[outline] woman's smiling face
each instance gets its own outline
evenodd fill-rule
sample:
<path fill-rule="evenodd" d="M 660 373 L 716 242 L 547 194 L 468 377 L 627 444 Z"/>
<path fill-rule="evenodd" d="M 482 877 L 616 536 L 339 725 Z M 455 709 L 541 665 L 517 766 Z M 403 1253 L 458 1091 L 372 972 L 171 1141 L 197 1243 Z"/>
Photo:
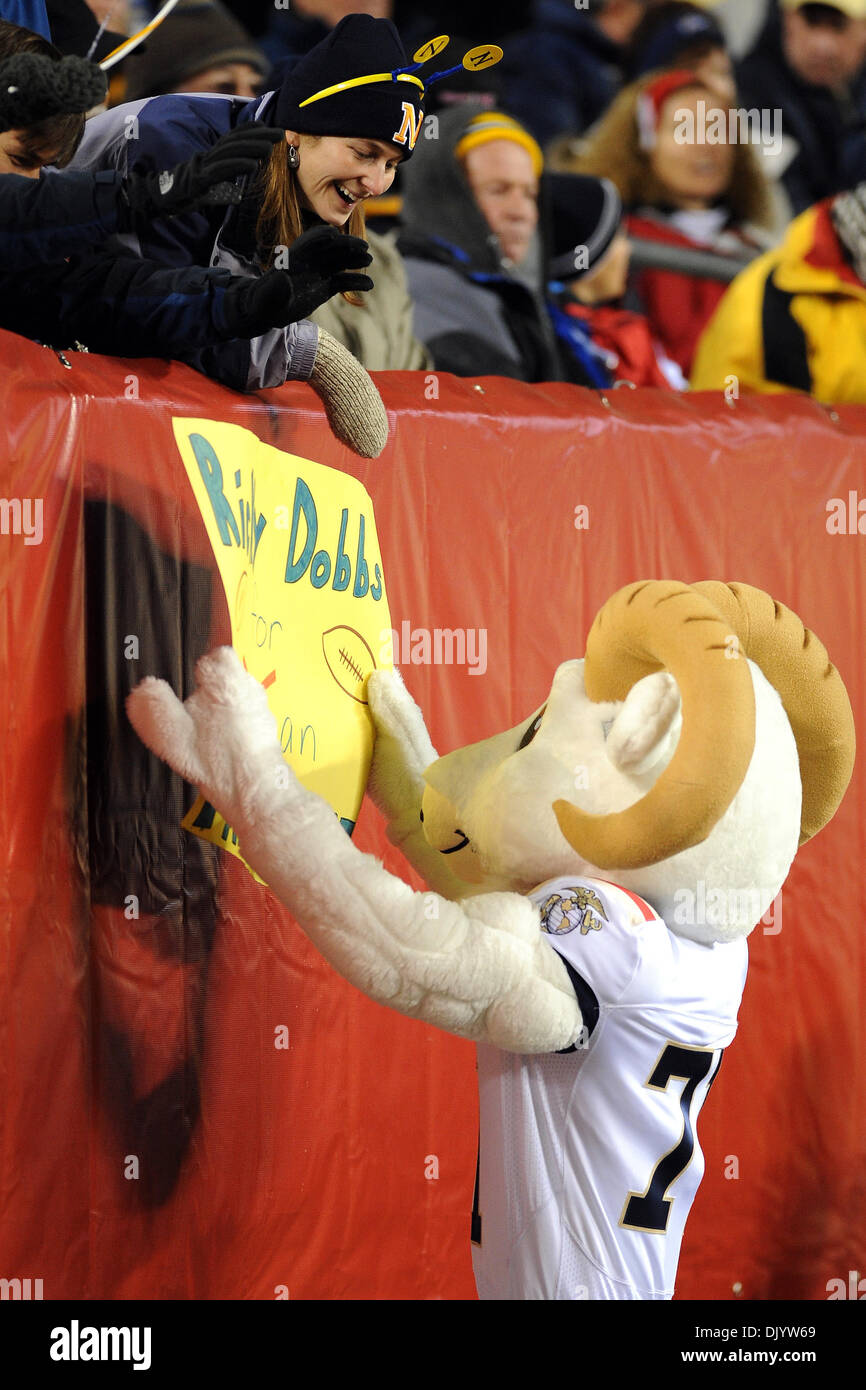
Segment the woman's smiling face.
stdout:
<path fill-rule="evenodd" d="M 705 87 L 677 90 L 666 99 L 661 109 L 655 143 L 650 152 L 650 162 L 655 175 L 665 187 L 670 202 L 676 207 L 697 209 L 709 207 L 729 190 L 732 174 L 734 149 L 727 139 L 728 109 L 717 107 L 713 94 Z M 723 117 L 722 130 L 717 130 L 718 119 L 709 132 L 702 124 L 708 114 L 720 110 Z M 691 126 L 685 125 L 684 116 L 691 115 Z M 717 144 L 717 135 L 723 136 Z"/>
<path fill-rule="evenodd" d="M 391 187 L 402 153 L 396 145 L 366 137 L 311 136 L 287 131 L 287 141 L 298 150 L 300 162 L 297 175 L 302 204 L 315 213 L 324 223 L 341 227 L 348 219 L 356 203 L 384 193 Z"/>

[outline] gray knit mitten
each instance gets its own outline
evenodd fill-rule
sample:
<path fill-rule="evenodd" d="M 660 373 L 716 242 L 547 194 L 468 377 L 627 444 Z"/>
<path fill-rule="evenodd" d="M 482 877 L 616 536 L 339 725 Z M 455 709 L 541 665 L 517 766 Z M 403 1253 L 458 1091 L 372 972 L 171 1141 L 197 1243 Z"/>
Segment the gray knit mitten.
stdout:
<path fill-rule="evenodd" d="M 334 337 L 320 327 L 318 348 L 310 380 L 311 385 L 323 402 L 329 423 L 336 437 L 362 457 L 377 458 L 382 452 L 388 439 L 388 420 L 382 399 L 369 374 L 355 357 Z"/>
<path fill-rule="evenodd" d="M 860 280 L 866 283 L 866 183 L 860 183 L 854 189 L 839 194 L 831 205 L 831 217 L 839 239 L 848 252 L 855 271 Z"/>

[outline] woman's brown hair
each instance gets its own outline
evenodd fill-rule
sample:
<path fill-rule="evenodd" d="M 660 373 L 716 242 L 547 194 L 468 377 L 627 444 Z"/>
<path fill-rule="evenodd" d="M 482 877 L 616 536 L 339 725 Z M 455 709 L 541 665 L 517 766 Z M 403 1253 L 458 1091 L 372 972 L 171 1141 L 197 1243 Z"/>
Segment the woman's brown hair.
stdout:
<path fill-rule="evenodd" d="M 50 116 L 31 124 L 18 133 L 21 154 L 36 163 L 49 161 L 61 168 L 66 166 L 74 156 L 83 135 L 86 117 L 83 113 Z M 21 53 L 32 53 L 59 61 L 63 56 L 60 50 L 41 36 L 27 29 L 5 21 L 0 21 L 0 61 Z"/>
<path fill-rule="evenodd" d="M 279 247 L 289 247 L 304 231 L 299 185 L 295 173 L 288 164 L 288 143 L 282 140 L 274 148 L 264 169 L 260 186 L 262 199 L 256 230 L 260 247 L 264 250 L 269 264 Z M 363 206 L 356 204 L 342 230 L 349 235 L 365 238 L 366 228 Z M 363 298 L 354 291 L 342 295 L 348 302 L 357 306 L 363 304 Z M 322 137 L 309 136 L 312 141 Z"/>
<path fill-rule="evenodd" d="M 563 137 L 554 142 L 547 150 L 548 165 L 552 170 L 606 177 L 616 185 L 627 211 L 643 206 L 664 206 L 670 202 L 670 195 L 653 170 L 649 152 L 640 145 L 637 111 L 638 99 L 642 92 L 660 77 L 657 71 L 645 75 L 622 90 L 602 117 L 585 138 Z M 772 223 L 771 202 L 766 179 L 751 148 L 746 143 L 734 143 L 730 183 L 724 197 L 736 220 L 768 228 Z M 697 79 L 694 86 L 704 87 Z"/>

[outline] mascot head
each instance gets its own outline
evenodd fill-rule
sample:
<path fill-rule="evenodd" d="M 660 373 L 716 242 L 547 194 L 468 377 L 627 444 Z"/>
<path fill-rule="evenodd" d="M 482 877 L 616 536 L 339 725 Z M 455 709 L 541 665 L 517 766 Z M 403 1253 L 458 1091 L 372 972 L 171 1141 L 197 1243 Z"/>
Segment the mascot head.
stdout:
<path fill-rule="evenodd" d="M 546 703 L 520 726 L 440 758 L 426 770 L 422 812 L 425 836 L 467 884 L 526 892 L 548 878 L 570 874 L 610 879 L 648 899 L 674 932 L 701 942 L 729 941 L 748 934 L 775 901 L 799 846 L 832 817 L 850 780 L 854 756 L 853 715 L 844 685 L 821 643 L 792 612 L 760 590 L 741 584 L 640 581 L 619 591 L 599 610 L 587 639 L 585 658 L 559 666 Z"/>

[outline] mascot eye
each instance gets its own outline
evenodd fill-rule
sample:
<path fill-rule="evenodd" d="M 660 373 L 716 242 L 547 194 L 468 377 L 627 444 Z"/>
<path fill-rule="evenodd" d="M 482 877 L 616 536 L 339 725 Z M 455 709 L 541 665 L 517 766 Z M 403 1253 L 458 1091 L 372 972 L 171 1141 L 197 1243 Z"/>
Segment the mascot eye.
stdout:
<path fill-rule="evenodd" d="M 524 733 L 518 746 L 518 752 L 530 744 L 541 727 L 542 720 L 546 709 L 546 705 L 539 714 L 538 714 Z"/>

